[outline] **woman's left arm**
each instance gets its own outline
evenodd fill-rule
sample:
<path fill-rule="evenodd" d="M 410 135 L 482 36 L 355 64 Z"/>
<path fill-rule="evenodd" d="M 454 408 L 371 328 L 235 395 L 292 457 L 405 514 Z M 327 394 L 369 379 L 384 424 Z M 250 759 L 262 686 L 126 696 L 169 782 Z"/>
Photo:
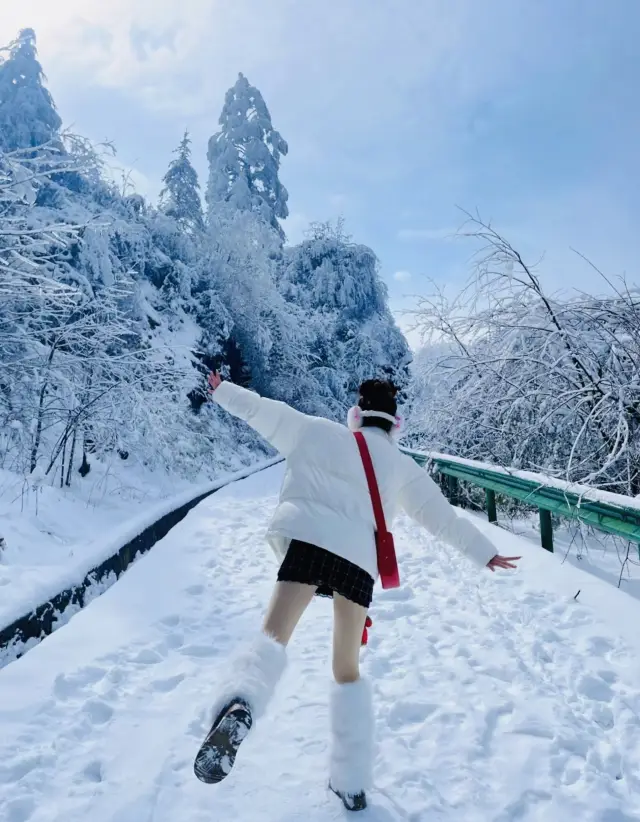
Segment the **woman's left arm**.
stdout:
<path fill-rule="evenodd" d="M 403 456 L 404 482 L 400 491 L 400 502 L 405 511 L 416 521 L 438 538 L 446 542 L 463 553 L 478 567 L 488 567 L 492 572 L 497 568 L 515 568 L 514 563 L 521 557 L 504 557 L 499 555 L 491 541 L 469 520 L 458 515 L 455 509 L 448 501 L 426 471 L 418 466 L 410 456 Z"/>

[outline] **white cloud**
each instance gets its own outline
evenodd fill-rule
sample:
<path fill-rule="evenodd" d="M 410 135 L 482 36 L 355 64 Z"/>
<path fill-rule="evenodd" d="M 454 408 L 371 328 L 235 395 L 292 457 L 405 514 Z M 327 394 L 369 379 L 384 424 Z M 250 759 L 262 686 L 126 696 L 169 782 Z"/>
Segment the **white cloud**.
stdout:
<path fill-rule="evenodd" d="M 468 52 L 474 41 L 478 13 L 473 4 L 458 8 L 432 0 L 406 7 L 402 15 L 384 4 L 368 4 L 365 14 L 359 6 L 323 0 L 282 0 L 267 7 L 261 0 L 26 0 L 10 5 L 5 1 L 0 8 L 0 30 L 6 40 L 28 25 L 36 30 L 41 57 L 51 81 L 123 89 L 150 107 L 186 115 L 219 108 L 220 96 L 232 84 L 238 71 L 243 71 L 261 87 L 265 77 L 283 93 L 298 95 L 297 107 L 307 111 L 331 111 L 343 128 L 358 127 L 361 132 L 402 114 L 409 99 L 414 101 L 416 77 L 421 89 L 421 106 L 426 120 L 429 112 L 456 96 L 467 97 L 497 72 L 484 50 L 480 67 Z M 403 78 L 402 93 L 398 93 L 397 77 Z M 432 86 L 433 95 L 423 93 Z"/>
<path fill-rule="evenodd" d="M 395 272 L 393 276 L 396 281 L 405 282 L 409 281 L 412 276 L 410 272 L 405 270 L 400 270 Z"/>
<path fill-rule="evenodd" d="M 18 7 L 0 8 L 0 30 L 13 38 L 21 28 L 31 26 L 36 32 L 40 57 L 53 88 L 60 83 L 123 89 L 151 108 L 182 113 L 202 111 L 209 101 L 211 88 L 219 109 L 221 95 L 234 81 L 238 71 L 246 71 L 266 57 L 281 25 L 281 16 L 256 13 L 255 3 L 250 0 L 111 0 L 107 3 L 102 0 L 26 0 Z"/>

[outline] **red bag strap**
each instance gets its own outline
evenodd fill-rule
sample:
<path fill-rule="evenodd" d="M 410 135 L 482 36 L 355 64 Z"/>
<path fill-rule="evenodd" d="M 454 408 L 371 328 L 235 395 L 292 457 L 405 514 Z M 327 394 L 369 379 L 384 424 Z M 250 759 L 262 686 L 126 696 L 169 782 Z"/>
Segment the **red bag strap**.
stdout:
<path fill-rule="evenodd" d="M 376 529 L 378 533 L 386 533 L 387 531 L 383 508 L 378 485 L 369 449 L 363 434 L 359 432 L 353 432 L 358 445 L 368 484 L 376 523 Z"/>

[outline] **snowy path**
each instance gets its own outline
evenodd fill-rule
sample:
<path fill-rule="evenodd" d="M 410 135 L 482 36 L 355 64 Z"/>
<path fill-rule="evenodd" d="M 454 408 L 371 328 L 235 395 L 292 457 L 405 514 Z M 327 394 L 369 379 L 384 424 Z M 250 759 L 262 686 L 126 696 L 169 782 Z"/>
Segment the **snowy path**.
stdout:
<path fill-rule="evenodd" d="M 276 568 L 262 537 L 282 472 L 279 466 L 220 492 L 197 508 L 110 590 L 22 659 L 0 671 L 0 819 L 4 822 L 219 822 L 317 822 L 349 816 L 326 790 L 327 712 L 330 642 L 330 602 L 314 602 L 292 644 L 290 667 L 270 711 L 246 741 L 232 777 L 215 788 L 200 784 L 192 774 L 192 760 L 205 729 L 200 717 L 233 643 L 258 627 Z M 379 748 L 372 807 L 359 818 L 385 822 L 393 820 L 487 822 L 627 822 L 640 819 L 640 660 L 637 646 L 629 648 L 607 620 L 547 584 L 558 560 L 522 543 L 525 560 L 518 575 L 482 575 L 404 520 L 396 528 L 404 588 L 375 594 L 373 634 L 362 663 L 375 682 Z M 598 608 L 615 607 L 623 594 L 610 588 L 610 601 L 601 593 Z M 577 588 L 585 580 L 578 570 L 566 568 Z M 634 632 L 640 622 L 639 604 L 628 598 L 635 615 Z M 501 550 L 514 539 L 498 531 Z"/>

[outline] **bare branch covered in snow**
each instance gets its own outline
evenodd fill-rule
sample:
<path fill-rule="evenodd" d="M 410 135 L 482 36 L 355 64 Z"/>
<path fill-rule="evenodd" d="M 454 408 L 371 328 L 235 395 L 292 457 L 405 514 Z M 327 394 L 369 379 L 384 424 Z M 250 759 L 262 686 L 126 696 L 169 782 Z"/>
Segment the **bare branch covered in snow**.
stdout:
<path fill-rule="evenodd" d="M 421 299 L 414 319 L 428 343 L 418 359 L 418 387 L 414 398 L 413 435 L 429 442 L 429 447 L 502 465 L 533 470 L 634 496 L 640 492 L 640 292 L 622 280 L 616 288 L 602 275 L 608 294 L 596 297 L 580 293 L 564 300 L 547 294 L 536 271 L 504 237 L 478 216 L 470 215 L 462 233 L 479 243 L 473 274 L 463 290 L 450 302 L 441 291 Z"/>

